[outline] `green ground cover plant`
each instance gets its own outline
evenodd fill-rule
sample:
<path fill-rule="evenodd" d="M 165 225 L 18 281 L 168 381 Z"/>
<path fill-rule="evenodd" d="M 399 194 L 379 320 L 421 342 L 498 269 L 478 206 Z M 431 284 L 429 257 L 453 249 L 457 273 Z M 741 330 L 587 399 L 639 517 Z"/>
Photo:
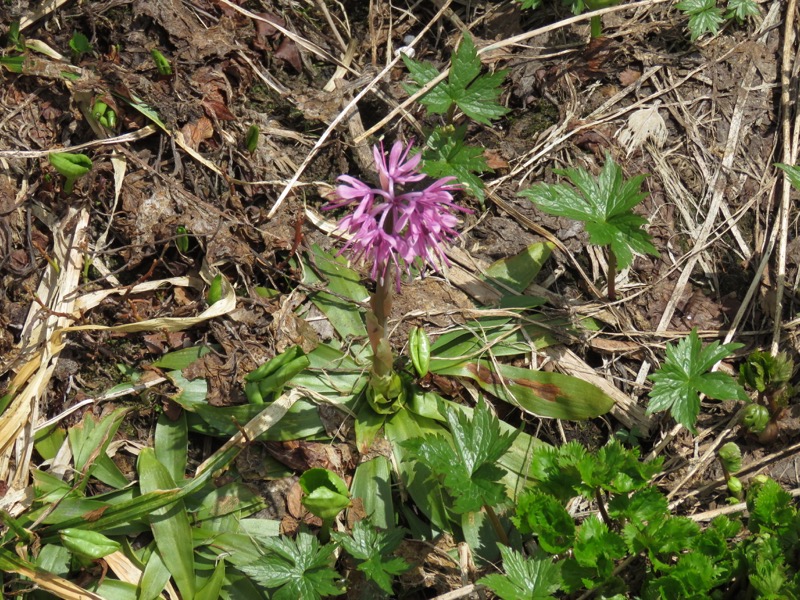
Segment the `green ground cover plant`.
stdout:
<path fill-rule="evenodd" d="M 621 325 L 605 301 L 586 319 L 579 303 L 552 306 L 553 293 L 537 297 L 535 282 L 556 244 L 538 241 L 482 270 L 479 282 L 494 294 L 495 305 L 472 307 L 431 336 L 423 319 L 395 329 L 391 312 L 409 278 L 447 273 L 449 249 L 474 211 L 464 191 L 483 201 L 484 148 L 468 144 L 478 125 L 488 127 L 511 111 L 502 101 L 506 71 L 484 72 L 473 38 L 467 32 L 453 51 L 449 77 L 419 99 L 428 114 L 443 118 L 416 149 L 411 141 L 379 142 L 373 148 L 374 172 L 341 175 L 322 208 L 338 219 L 336 243 L 295 243 L 271 281 L 250 289 L 205 255 L 196 298 L 185 302 L 206 310 L 234 297 L 286 317 L 326 322 L 324 339 L 299 336 L 286 345 L 274 345 L 244 368 L 233 359 L 212 375 L 207 364 L 229 359 L 227 346 L 190 338 L 169 338 L 181 350 L 166 351 L 150 364 L 109 350 L 123 381 L 109 391 L 143 394 L 139 401 L 109 406 L 100 417 L 87 413 L 68 427 L 55 422 L 28 430 L 37 458 L 24 511 L 0 511 L 0 564 L 3 592 L 11 597 L 146 600 L 167 597 L 190 599 L 393 598 L 409 593 L 401 578 L 421 567 L 419 547 L 432 548 L 456 564 L 455 544 L 467 549 L 476 593 L 511 599 L 583 597 L 660 599 L 800 598 L 799 514 L 791 493 L 771 478 L 749 473 L 742 464 L 744 443 L 774 441 L 794 394 L 794 362 L 789 352 L 736 354 L 744 344 L 703 343 L 697 329 L 665 347 L 665 359 L 652 375 L 646 414 L 667 413 L 690 434 L 696 435 L 702 397 L 743 406 L 742 438 L 722 444 L 717 454 L 727 488 L 720 501 L 734 507 L 705 524 L 668 499 L 665 490 L 674 475 L 663 454 L 650 459 L 642 432 L 604 427 L 588 442 L 545 443 L 530 423 L 569 422 L 571 435 L 614 409 L 616 398 L 587 379 L 540 366 L 538 352 Z M 644 199 L 644 174 L 628 179 L 608 152 L 598 177 L 579 167 L 553 171 L 569 183 L 536 184 L 520 193 L 545 212 L 584 222 L 590 243 L 608 248 L 608 299 L 615 300 L 616 269 L 632 266 L 635 255 L 659 256 L 644 218 L 632 212 Z M 357 459 L 321 466 L 287 466 L 265 451 L 256 457 L 261 480 L 291 478 L 304 513 L 292 525 L 264 513 L 272 507 L 247 476 L 247 454 L 293 446 L 347 446 Z M 759 11 L 750 0 L 732 0 L 725 15 L 714 5 L 685 1 L 676 6 L 689 14 L 692 39 L 718 31 L 725 19 L 744 21 Z M 127 474 L 112 455 L 130 417 L 141 407 L 153 427 L 131 451 L 136 458 Z M 94 167 L 88 155 L 51 151 L 48 162 L 64 178 L 63 193 L 80 203 L 74 183 Z M 167 253 L 202 253 L 208 234 L 169 222 Z M 93 119 L 111 131 L 122 126 L 102 90 L 92 90 L 85 103 Z M 404 56 L 412 94 L 440 74 L 435 65 Z M 157 49 L 150 54 L 164 86 L 180 75 Z M 167 133 L 157 112 L 131 93 L 125 103 Z M 222 372 L 236 377 L 224 391 L 237 401 L 212 397 L 212 378 Z M 7 42 L 14 59 L 29 53 L 18 27 L 10 29 Z M 252 124 L 242 145 L 254 160 L 260 149 L 260 127 Z M 75 62 L 95 52 L 77 33 L 69 44 Z M 738 379 L 713 369 L 723 360 L 739 361 Z M 286 281 L 304 298 L 297 309 L 284 302 Z M 574 11 L 596 10 L 610 3 L 577 1 Z M 141 386 L 154 376 L 164 380 L 156 396 Z M 777 165 L 800 188 L 800 168 Z M 162 302 L 183 302 L 156 288 L 150 297 Z M 20 390 L 12 387 L 0 400 L 2 413 Z M 22 73 L 22 62 L 2 61 L 9 72 Z M 198 280 L 195 265 L 175 279 Z M 708 493 L 719 501 L 722 484 L 717 480 Z M 600 19 L 592 18 L 592 37 L 601 35 Z M 70 317 L 42 305 L 45 316 Z M 454 542 L 446 551 L 435 547 L 443 538 Z M 120 283 L 127 298 L 136 284 Z M 87 257 L 83 283 L 91 283 Z M 135 318 L 125 326 L 139 332 Z M 47 257 L 57 275 L 62 267 Z"/>

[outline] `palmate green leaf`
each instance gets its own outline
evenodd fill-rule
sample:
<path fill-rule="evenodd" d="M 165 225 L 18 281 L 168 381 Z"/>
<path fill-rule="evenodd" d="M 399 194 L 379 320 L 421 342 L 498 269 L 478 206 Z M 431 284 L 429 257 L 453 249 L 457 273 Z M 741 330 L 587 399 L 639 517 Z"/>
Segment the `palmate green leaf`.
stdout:
<path fill-rule="evenodd" d="M 357 568 L 388 594 L 392 594 L 392 578 L 411 568 L 402 558 L 392 556 L 393 552 L 397 549 L 405 536 L 406 530 L 397 527 L 387 531 L 380 531 L 370 525 L 365 520 L 355 522 L 352 532 L 352 536 L 339 533 L 332 533 L 332 537 L 358 562 Z"/>
<path fill-rule="evenodd" d="M 646 224 L 647 220 L 631 212 L 632 208 L 640 203 L 647 194 L 640 191 L 644 176 L 638 176 L 626 181 L 620 168 L 607 153 L 606 162 L 599 176 L 595 178 L 585 170 L 573 168 L 553 171 L 572 182 L 575 188 L 562 184 L 538 184 L 520 192 L 544 212 L 585 222 L 590 243 L 603 246 L 609 246 L 616 257 L 620 268 L 625 268 L 631 264 L 634 254 L 650 254 L 658 257 L 658 251 L 650 241 L 650 236 L 641 227 Z"/>
<path fill-rule="evenodd" d="M 760 15 L 758 4 L 753 0 L 728 0 L 725 16 L 726 19 L 734 19 L 741 24 L 749 17 L 756 17 Z"/>
<path fill-rule="evenodd" d="M 437 475 L 443 476 L 444 484 L 454 498 L 452 507 L 453 511 L 460 514 L 478 511 L 484 505 L 493 506 L 505 500 L 505 487 L 499 482 L 506 473 L 494 463 L 509 449 L 517 434 L 500 434 L 498 420 L 481 399 L 474 411 L 472 421 L 459 411 L 448 411 L 446 415 L 453 440 L 453 446 L 442 436 L 412 439 L 403 443 Z"/>
<path fill-rule="evenodd" d="M 523 555 L 508 547 L 501 545 L 500 549 L 503 559 L 503 565 L 506 575 L 492 574 L 481 579 L 477 582 L 489 588 L 503 600 L 548 600 L 555 597 L 552 595 L 560 589 L 561 583 L 560 563 L 554 561 L 549 556 L 541 555 L 526 560 Z"/>
<path fill-rule="evenodd" d="M 649 377 L 655 382 L 649 394 L 650 400 L 646 414 L 668 410 L 676 421 L 695 434 L 695 426 L 700 407 L 700 393 L 717 400 L 747 400 L 746 394 L 737 381 L 727 374 L 717 372 L 711 373 L 707 372 L 717 363 L 728 356 L 743 345 L 737 343 L 721 344 L 716 341 L 704 347 L 695 329 L 676 344 L 666 344 L 666 360 L 659 370 Z"/>
<path fill-rule="evenodd" d="M 274 591 L 270 597 L 274 600 L 296 600 L 300 598 L 311 600 L 320 600 L 324 597 L 341 595 L 345 591 L 339 582 L 340 575 L 332 568 L 332 557 L 336 547 L 333 543 L 321 546 L 314 535 L 301 531 L 294 540 L 284 537 L 262 539 L 262 544 L 270 552 L 257 561 L 241 567 L 242 571 L 258 583 Z"/>
<path fill-rule="evenodd" d="M 501 71 L 486 75 L 480 76 L 481 63 L 470 34 L 465 34 L 452 58 L 448 81 L 439 83 L 429 92 L 420 98 L 420 102 L 433 114 L 442 114 L 448 112 L 454 104 L 458 106 L 467 116 L 476 121 L 487 125 L 491 125 L 491 120 L 496 119 L 510 111 L 497 102 L 501 92 L 501 85 L 507 72 Z M 417 62 L 405 55 L 401 55 L 416 85 L 409 84 L 404 86 L 409 93 L 414 93 L 440 74 L 432 64 Z"/>
<path fill-rule="evenodd" d="M 425 147 L 422 152 L 422 171 L 432 177 L 437 179 L 450 176 L 455 177 L 457 181 L 465 186 L 482 203 L 484 199 L 483 183 L 478 175 L 485 172 L 491 172 L 483 155 L 483 148 L 467 145 L 465 141 L 467 130 L 466 124 L 456 127 L 450 125 L 435 128 L 427 138 Z"/>
<path fill-rule="evenodd" d="M 692 41 L 707 33 L 716 34 L 725 20 L 720 9 L 716 5 L 716 0 L 683 0 L 674 6 L 689 16 L 689 21 L 688 26 Z"/>

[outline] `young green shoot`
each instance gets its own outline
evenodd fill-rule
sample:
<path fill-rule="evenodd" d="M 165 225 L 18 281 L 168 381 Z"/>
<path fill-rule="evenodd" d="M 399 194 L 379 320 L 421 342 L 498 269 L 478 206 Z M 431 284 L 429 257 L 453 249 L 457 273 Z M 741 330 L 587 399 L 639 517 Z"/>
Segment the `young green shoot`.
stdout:
<path fill-rule="evenodd" d="M 298 482 L 305 495 L 301 501 L 308 511 L 322 520 L 322 528 L 320 534 L 322 541 L 327 542 L 330 538 L 330 529 L 337 515 L 350 505 L 350 494 L 346 484 L 335 472 L 322 468 L 313 468 L 304 472 Z"/>
<path fill-rule="evenodd" d="M 63 190 L 65 194 L 71 194 L 76 180 L 90 171 L 92 167 L 92 162 L 90 158 L 83 154 L 63 152 L 65 153 L 51 153 L 48 157 L 50 163 L 61 175 L 65 177 L 65 182 Z"/>
<path fill-rule="evenodd" d="M 540 183 L 520 192 L 544 212 L 553 215 L 566 217 L 584 222 L 590 243 L 608 247 L 608 265 L 607 280 L 609 300 L 616 300 L 615 280 L 618 267 L 624 269 L 631 264 L 634 254 L 647 254 L 658 256 L 658 252 L 651 242 L 649 234 L 641 228 L 648 220 L 633 213 L 632 209 L 644 200 L 647 194 L 639 191 L 645 176 L 640 175 L 628 180 L 624 179 L 622 170 L 607 153 L 606 162 L 599 176 L 595 179 L 586 170 L 579 168 L 558 169 L 553 171 L 558 175 L 564 176 L 574 185 Z"/>

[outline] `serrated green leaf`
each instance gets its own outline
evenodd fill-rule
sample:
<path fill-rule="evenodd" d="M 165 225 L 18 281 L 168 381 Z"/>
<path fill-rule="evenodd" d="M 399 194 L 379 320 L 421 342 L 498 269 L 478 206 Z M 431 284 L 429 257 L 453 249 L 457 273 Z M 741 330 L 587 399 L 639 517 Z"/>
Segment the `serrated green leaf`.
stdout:
<path fill-rule="evenodd" d="M 617 495 L 608 503 L 608 513 L 614 519 L 629 521 L 640 526 L 646 523 L 664 519 L 668 511 L 668 503 L 666 497 L 655 487 L 646 487 L 635 492 L 629 496 L 624 494 Z"/>
<path fill-rule="evenodd" d="M 650 400 L 646 414 L 669 410 L 675 420 L 695 434 L 695 424 L 699 414 L 700 402 L 699 394 L 703 393 L 714 399 L 723 400 L 746 400 L 747 396 L 741 386 L 731 377 L 722 373 L 707 373 L 715 364 L 728 356 L 743 345 L 734 343 L 721 345 L 718 340 L 704 347 L 695 328 L 688 335 L 674 344 L 667 344 L 665 361 L 661 368 L 650 377 L 655 383 L 649 394 Z"/>
<path fill-rule="evenodd" d="M 430 91 L 420 98 L 420 102 L 433 114 L 442 114 L 450 111 L 453 105 L 457 106 L 468 116 L 478 122 L 489 125 L 491 121 L 506 114 L 509 110 L 497 102 L 501 92 L 500 86 L 505 76 L 505 71 L 480 76 L 481 63 L 470 34 L 465 33 L 456 51 L 451 58 L 451 65 L 447 83 L 441 82 Z M 404 55 L 403 59 L 415 84 L 404 86 L 409 93 L 414 93 L 440 74 L 432 64 L 418 62 Z"/>
<path fill-rule="evenodd" d="M 674 6 L 689 16 L 689 20 L 688 27 L 690 31 L 692 41 L 707 33 L 716 34 L 725 20 L 722 15 L 722 11 L 716 5 L 716 0 L 683 0 Z"/>
<path fill-rule="evenodd" d="M 447 439 L 441 436 L 413 439 L 403 443 L 435 473 L 443 477 L 444 484 L 453 497 L 452 511 L 460 514 L 478 511 L 485 505 L 493 506 L 505 500 L 505 487 L 499 482 L 505 473 L 494 464 L 509 449 L 517 434 L 500 434 L 498 420 L 481 399 L 470 420 L 462 412 L 448 411 L 446 415 L 453 441 L 452 447 Z"/>
<path fill-rule="evenodd" d="M 454 177 L 482 202 L 484 198 L 483 183 L 479 175 L 485 172 L 491 172 L 483 155 L 483 148 L 468 145 L 465 141 L 467 130 L 466 125 L 456 126 L 451 126 L 436 127 L 427 138 L 425 147 L 422 152 L 422 162 L 421 171 L 434 178 Z"/>
<path fill-rule="evenodd" d="M 637 176 L 625 181 L 621 168 L 606 153 L 606 161 L 598 177 L 594 178 L 586 170 L 573 168 L 553 171 L 559 175 L 566 177 L 578 190 L 564 184 L 538 184 L 520 192 L 540 209 L 549 214 L 566 217 L 584 222 L 590 243 L 609 247 L 616 257 L 619 268 L 623 269 L 630 265 L 634 254 L 647 254 L 658 256 L 658 251 L 650 241 L 650 236 L 641 227 L 647 223 L 646 219 L 632 213 L 632 208 L 640 203 L 647 195 L 639 190 L 645 177 Z"/>
<path fill-rule="evenodd" d="M 758 17 L 760 14 L 758 4 L 753 0 L 728 0 L 725 17 L 727 19 L 736 19 L 737 22 L 741 24 L 749 17 Z"/>
<path fill-rule="evenodd" d="M 522 534 L 533 533 L 537 535 L 540 546 L 547 552 L 554 554 L 560 554 L 573 546 L 575 533 L 575 525 L 573 519 L 559 501 L 554 496 L 536 491 L 531 491 L 520 496 L 517 501 L 516 516 L 511 518 Z"/>
<path fill-rule="evenodd" d="M 357 559 L 358 567 L 369 578 L 388 594 L 393 594 L 392 581 L 393 577 L 401 574 L 411 567 L 401 558 L 392 556 L 393 552 L 399 547 L 407 530 L 396 528 L 386 531 L 380 531 L 363 521 L 357 521 L 354 526 L 351 535 L 332 532 L 332 536 L 353 558 Z"/>
<path fill-rule="evenodd" d="M 299 532 L 295 540 L 284 537 L 262 539 L 262 544 L 270 552 L 257 561 L 239 568 L 254 580 L 265 587 L 275 591 L 269 596 L 274 600 L 295 600 L 299 598 L 310 600 L 320 600 L 324 597 L 344 594 L 344 589 L 339 583 L 339 574 L 331 568 L 333 563 L 332 556 L 337 547 L 331 543 L 321 546 L 315 537 L 305 532 Z"/>
<path fill-rule="evenodd" d="M 500 549 L 503 559 L 503 565 L 506 575 L 488 575 L 477 582 L 489 588 L 503 600 L 547 600 L 554 598 L 553 594 L 561 588 L 561 564 L 544 555 L 526 559 L 521 554 L 510 548 L 501 545 Z"/>
<path fill-rule="evenodd" d="M 626 547 L 622 537 L 615 533 L 610 531 L 607 525 L 597 516 L 593 516 L 586 519 L 578 529 L 575 540 L 574 556 L 580 566 L 595 568 L 604 579 L 609 576 L 614 566 L 614 560 L 625 555 Z"/>

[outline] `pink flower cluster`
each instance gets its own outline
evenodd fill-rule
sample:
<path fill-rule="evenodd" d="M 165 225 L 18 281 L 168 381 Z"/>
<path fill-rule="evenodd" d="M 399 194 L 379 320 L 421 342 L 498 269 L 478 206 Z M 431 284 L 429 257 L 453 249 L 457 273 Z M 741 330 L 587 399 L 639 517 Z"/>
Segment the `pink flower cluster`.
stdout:
<path fill-rule="evenodd" d="M 381 187 L 374 188 L 349 175 L 339 176 L 334 199 L 322 208 L 329 210 L 355 205 L 355 209 L 339 222 L 338 229 L 347 232 L 352 236 L 341 251 L 350 250 L 355 260 L 372 259 L 371 277 L 381 285 L 389 273 L 391 265 L 395 265 L 396 285 L 399 290 L 401 271 L 410 271 L 410 266 L 416 263 L 421 269 L 428 265 L 437 271 L 441 263 L 448 264 L 442 245 L 453 240 L 459 233 L 453 228 L 458 224 L 457 212 L 472 212 L 453 203 L 452 192 L 461 188 L 460 184 L 453 184 L 455 177 L 445 177 L 418 191 L 406 189 L 408 185 L 422 181 L 425 177 L 418 169 L 422 154 L 409 157 L 412 144 L 405 146 L 399 141 L 393 145 L 387 160 L 382 143 L 372 149 Z"/>

